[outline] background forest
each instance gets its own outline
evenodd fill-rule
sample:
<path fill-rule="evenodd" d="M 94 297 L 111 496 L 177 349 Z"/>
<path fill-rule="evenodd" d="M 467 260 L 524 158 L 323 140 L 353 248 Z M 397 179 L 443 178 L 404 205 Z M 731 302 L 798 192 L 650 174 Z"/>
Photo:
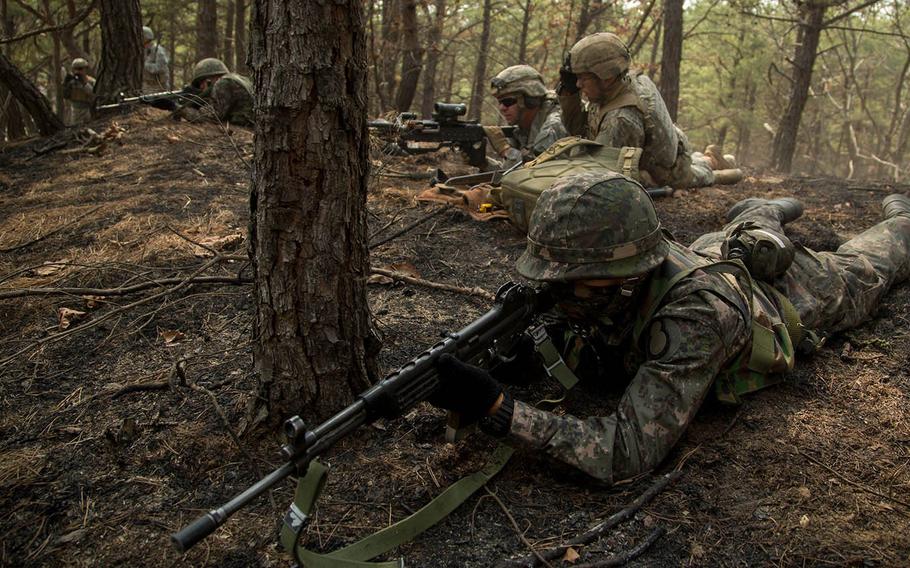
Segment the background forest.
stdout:
<path fill-rule="evenodd" d="M 716 142 L 737 155 L 744 165 L 813 174 L 822 173 L 845 177 L 907 178 L 901 166 L 910 147 L 910 94 L 904 86 L 910 63 L 910 4 L 896 0 L 788 2 L 703 0 L 688 1 L 508 0 L 389 0 L 366 3 L 369 62 L 369 109 L 374 116 L 395 110 L 414 110 L 428 117 L 434 101 L 470 102 L 470 115 L 490 124 L 498 121 L 493 99 L 485 94 L 490 77 L 506 66 L 525 62 L 537 68 L 549 83 L 555 84 L 564 54 L 575 41 L 594 31 L 614 31 L 630 45 L 637 68 L 656 79 L 671 108 L 678 99 L 678 121 L 697 147 Z M 47 95 L 60 118 L 68 113 L 60 87 L 70 61 L 83 56 L 96 67 L 101 47 L 97 0 L 0 0 L 3 25 L 2 52 Z M 152 27 L 172 58 L 173 85 L 185 85 L 195 61 L 217 55 L 240 74 L 248 73 L 246 51 L 251 0 L 142 0 L 142 21 Z M 34 130 L 26 114 L 0 85 L 0 130 L 7 141 L 22 137 Z"/>

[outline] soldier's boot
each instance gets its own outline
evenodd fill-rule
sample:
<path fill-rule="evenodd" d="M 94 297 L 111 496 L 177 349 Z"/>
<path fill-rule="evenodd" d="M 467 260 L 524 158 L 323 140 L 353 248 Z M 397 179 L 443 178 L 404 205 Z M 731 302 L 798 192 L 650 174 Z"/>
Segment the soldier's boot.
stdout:
<path fill-rule="evenodd" d="M 726 215 L 726 222 L 732 222 L 738 215 L 747 210 L 762 205 L 772 205 L 777 207 L 780 212 L 780 219 L 782 224 L 786 224 L 799 218 L 803 213 L 803 205 L 799 200 L 790 197 L 786 197 L 769 200 L 754 197 L 745 199 L 733 205 Z"/>
<path fill-rule="evenodd" d="M 737 183 L 743 179 L 743 172 L 739 169 L 732 168 L 730 169 L 724 169 L 714 170 L 714 184 L 719 185 L 731 185 Z"/>
<path fill-rule="evenodd" d="M 899 215 L 910 219 L 910 197 L 900 194 L 891 194 L 883 199 L 883 216 L 886 220 Z"/>

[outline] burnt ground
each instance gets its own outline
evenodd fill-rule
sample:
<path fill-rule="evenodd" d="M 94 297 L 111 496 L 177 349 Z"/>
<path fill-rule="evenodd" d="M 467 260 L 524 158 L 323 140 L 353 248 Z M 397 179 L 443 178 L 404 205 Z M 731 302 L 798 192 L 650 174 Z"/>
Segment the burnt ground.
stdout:
<path fill-rule="evenodd" d="M 240 431 L 253 386 L 250 344 L 252 308 L 250 284 L 191 285 L 163 295 L 161 286 L 129 295 L 85 300 L 86 293 L 8 297 L 15 290 L 52 287 L 112 288 L 166 278 L 185 279 L 211 260 L 211 253 L 191 240 L 238 257 L 207 268 L 200 274 L 231 279 L 249 274 L 243 242 L 248 216 L 247 169 L 252 133 L 174 123 L 158 110 L 146 109 L 118 120 L 123 132 L 98 155 L 81 151 L 78 141 L 45 153 L 55 140 L 34 141 L 0 152 L 0 508 L 0 564 L 12 566 L 288 566 L 291 562 L 275 545 L 275 529 L 293 493 L 290 481 L 234 517 L 224 528 L 184 556 L 173 551 L 167 536 L 206 509 L 218 505 L 279 464 L 276 441 L 244 436 L 241 451 L 227 430 Z M 667 530 L 632 566 L 846 565 L 905 566 L 910 562 L 910 287 L 902 285 L 889 294 L 874 321 L 832 339 L 782 385 L 753 395 L 740 409 L 708 405 L 659 471 L 611 489 L 532 453 L 518 453 L 496 479 L 476 495 L 443 522 L 395 552 L 413 566 L 488 566 L 529 553 L 526 542 L 542 550 L 572 539 L 629 504 L 662 474 L 679 469 L 683 475 L 630 519 L 578 551 L 580 563 L 595 562 L 631 549 L 659 526 Z M 310 548 L 329 551 L 400 519 L 461 476 L 479 467 L 492 445 L 479 436 L 453 446 L 442 443 L 444 416 L 423 403 L 403 418 L 368 426 L 325 459 L 332 467 L 329 483 L 304 538 Z M 791 235 L 808 246 L 828 250 L 879 219 L 881 198 L 891 190 L 881 183 L 755 175 L 735 186 L 702 190 L 656 203 L 664 223 L 682 243 L 721 226 L 725 210 L 742 197 L 795 195 L 806 203 L 806 215 L 791 226 Z M 523 235 L 502 221 L 481 223 L 449 210 L 372 252 L 373 266 L 412 262 L 423 279 L 492 291 L 515 275 L 513 264 L 523 248 Z M 488 300 L 399 282 L 369 287 L 371 308 L 384 341 L 380 362 L 387 370 L 407 360 L 445 331 L 458 329 L 487 309 Z M 378 240 L 435 209 L 413 200 L 425 182 L 377 176 L 368 201 L 371 231 Z M 565 405 L 578 415 L 601 413 L 617 393 L 590 393 L 581 387 Z M 437 159 L 387 159 L 385 173 L 423 171 Z M 70 335 L 61 336 L 61 307 L 86 313 L 69 320 Z M 91 125 L 101 133 L 109 120 Z"/>

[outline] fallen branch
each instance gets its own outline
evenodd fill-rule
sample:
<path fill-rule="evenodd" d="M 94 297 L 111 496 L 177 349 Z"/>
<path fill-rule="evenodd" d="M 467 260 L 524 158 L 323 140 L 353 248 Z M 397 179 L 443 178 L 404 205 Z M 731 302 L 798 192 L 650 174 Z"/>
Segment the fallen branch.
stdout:
<path fill-rule="evenodd" d="M 576 565 L 574 568 L 604 568 L 609 567 L 622 566 L 641 555 L 661 537 L 667 532 L 663 527 L 657 527 L 642 541 L 630 550 L 609 557 L 603 560 L 595 562 Z"/>
<path fill-rule="evenodd" d="M 0 249 L 0 253 L 6 253 L 16 251 L 41 241 L 53 235 L 74 224 L 89 215 L 101 209 L 101 205 L 79 216 L 58 228 L 35 239 L 8 248 Z"/>
<path fill-rule="evenodd" d="M 524 535 L 513 516 L 501 499 L 487 487 L 483 486 L 488 495 L 494 499 L 500 507 L 512 525 L 516 533 L 520 539 L 531 552 L 537 560 L 546 567 L 553 568 L 551 564 L 544 558 L 540 554 L 528 540 Z"/>
<path fill-rule="evenodd" d="M 185 278 L 166 278 L 153 280 L 135 285 L 117 288 L 79 288 L 75 287 L 53 288 L 28 288 L 0 291 L 0 300 L 28 296 L 43 296 L 66 295 L 78 296 L 87 295 L 104 297 L 121 296 L 127 295 L 153 288 L 162 287 L 184 282 Z M 233 284 L 238 285 L 252 283 L 252 279 L 241 277 L 206 276 L 193 278 L 187 281 L 188 284 Z"/>
<path fill-rule="evenodd" d="M 369 250 L 372 250 L 410 231 L 426 221 L 445 211 L 449 210 L 453 206 L 448 204 L 447 204 L 439 208 L 413 222 L 395 233 L 377 242 L 369 245 Z"/>
<path fill-rule="evenodd" d="M 387 270 L 379 268 L 371 268 L 371 273 L 378 274 L 408 283 L 436 289 L 468 295 L 477 296 L 487 300 L 491 300 L 495 299 L 495 295 L 479 287 L 466 288 L 448 284 L 434 282 L 418 278 L 407 276 L 399 272 Z"/>
<path fill-rule="evenodd" d="M 798 449 L 797 450 L 798 453 L 810 461 L 822 467 L 843 481 L 863 491 L 910 508 L 910 503 L 892 496 L 886 495 L 871 488 L 849 479 L 842 474 L 822 462 Z"/>
<path fill-rule="evenodd" d="M 543 558 L 550 560 L 562 557 L 568 548 L 576 546 L 583 546 L 599 538 L 609 530 L 632 517 L 645 505 L 661 492 L 668 485 L 682 476 L 682 471 L 674 471 L 662 476 L 625 508 L 612 515 L 589 531 L 573 539 L 567 543 L 542 553 Z M 500 567 L 514 567 L 537 566 L 537 558 L 533 556 L 528 556 L 515 560 L 507 560 L 499 564 Z"/>

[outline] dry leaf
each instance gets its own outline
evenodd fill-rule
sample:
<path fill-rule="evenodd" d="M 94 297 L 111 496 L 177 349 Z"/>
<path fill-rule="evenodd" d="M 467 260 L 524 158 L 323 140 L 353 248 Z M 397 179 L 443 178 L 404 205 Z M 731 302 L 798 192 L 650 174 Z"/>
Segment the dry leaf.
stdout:
<path fill-rule="evenodd" d="M 95 308 L 100 306 L 103 301 L 103 297 L 101 296 L 87 295 L 83 295 L 82 298 L 85 302 L 85 306 L 88 308 Z"/>
<path fill-rule="evenodd" d="M 197 240 L 200 244 L 211 249 L 219 251 L 234 250 L 243 242 L 243 233 L 234 234 L 221 236 L 211 236 Z M 199 257 L 210 256 L 213 254 L 204 247 L 196 247 L 194 254 Z"/>
<path fill-rule="evenodd" d="M 808 515 L 804 514 L 800 519 L 799 523 L 801 527 L 806 528 L 810 523 L 810 519 Z"/>
<path fill-rule="evenodd" d="M 574 563 L 580 556 L 574 548 L 568 547 L 562 559 L 564 562 Z"/>
<path fill-rule="evenodd" d="M 420 278 L 421 276 L 417 268 L 411 262 L 403 261 L 405 262 L 393 263 L 387 266 L 386 269 L 402 274 L 402 275 L 414 278 Z"/>
<path fill-rule="evenodd" d="M 177 143 L 181 141 L 181 140 L 178 136 L 171 134 L 169 134 L 165 136 L 166 140 L 171 143 Z"/>
<path fill-rule="evenodd" d="M 163 339 L 165 344 L 170 344 L 175 343 L 185 338 L 185 334 L 177 330 L 160 330 L 159 334 Z"/>
<path fill-rule="evenodd" d="M 46 262 L 41 266 L 34 269 L 33 270 L 34 273 L 39 276 L 46 276 L 58 272 L 64 268 L 63 263 L 69 262 L 69 259 L 64 259 L 54 262 Z"/>
<path fill-rule="evenodd" d="M 693 543 L 690 549 L 690 553 L 692 557 L 697 558 L 702 558 L 705 554 L 705 549 L 701 545 L 697 543 Z"/>
<path fill-rule="evenodd" d="M 374 284 L 379 285 L 390 284 L 394 282 L 394 279 L 384 275 L 378 274 L 373 274 L 367 278 L 367 285 Z"/>
<path fill-rule="evenodd" d="M 57 309 L 58 314 L 59 328 L 63 330 L 67 329 L 71 324 L 87 313 L 63 307 Z"/>

